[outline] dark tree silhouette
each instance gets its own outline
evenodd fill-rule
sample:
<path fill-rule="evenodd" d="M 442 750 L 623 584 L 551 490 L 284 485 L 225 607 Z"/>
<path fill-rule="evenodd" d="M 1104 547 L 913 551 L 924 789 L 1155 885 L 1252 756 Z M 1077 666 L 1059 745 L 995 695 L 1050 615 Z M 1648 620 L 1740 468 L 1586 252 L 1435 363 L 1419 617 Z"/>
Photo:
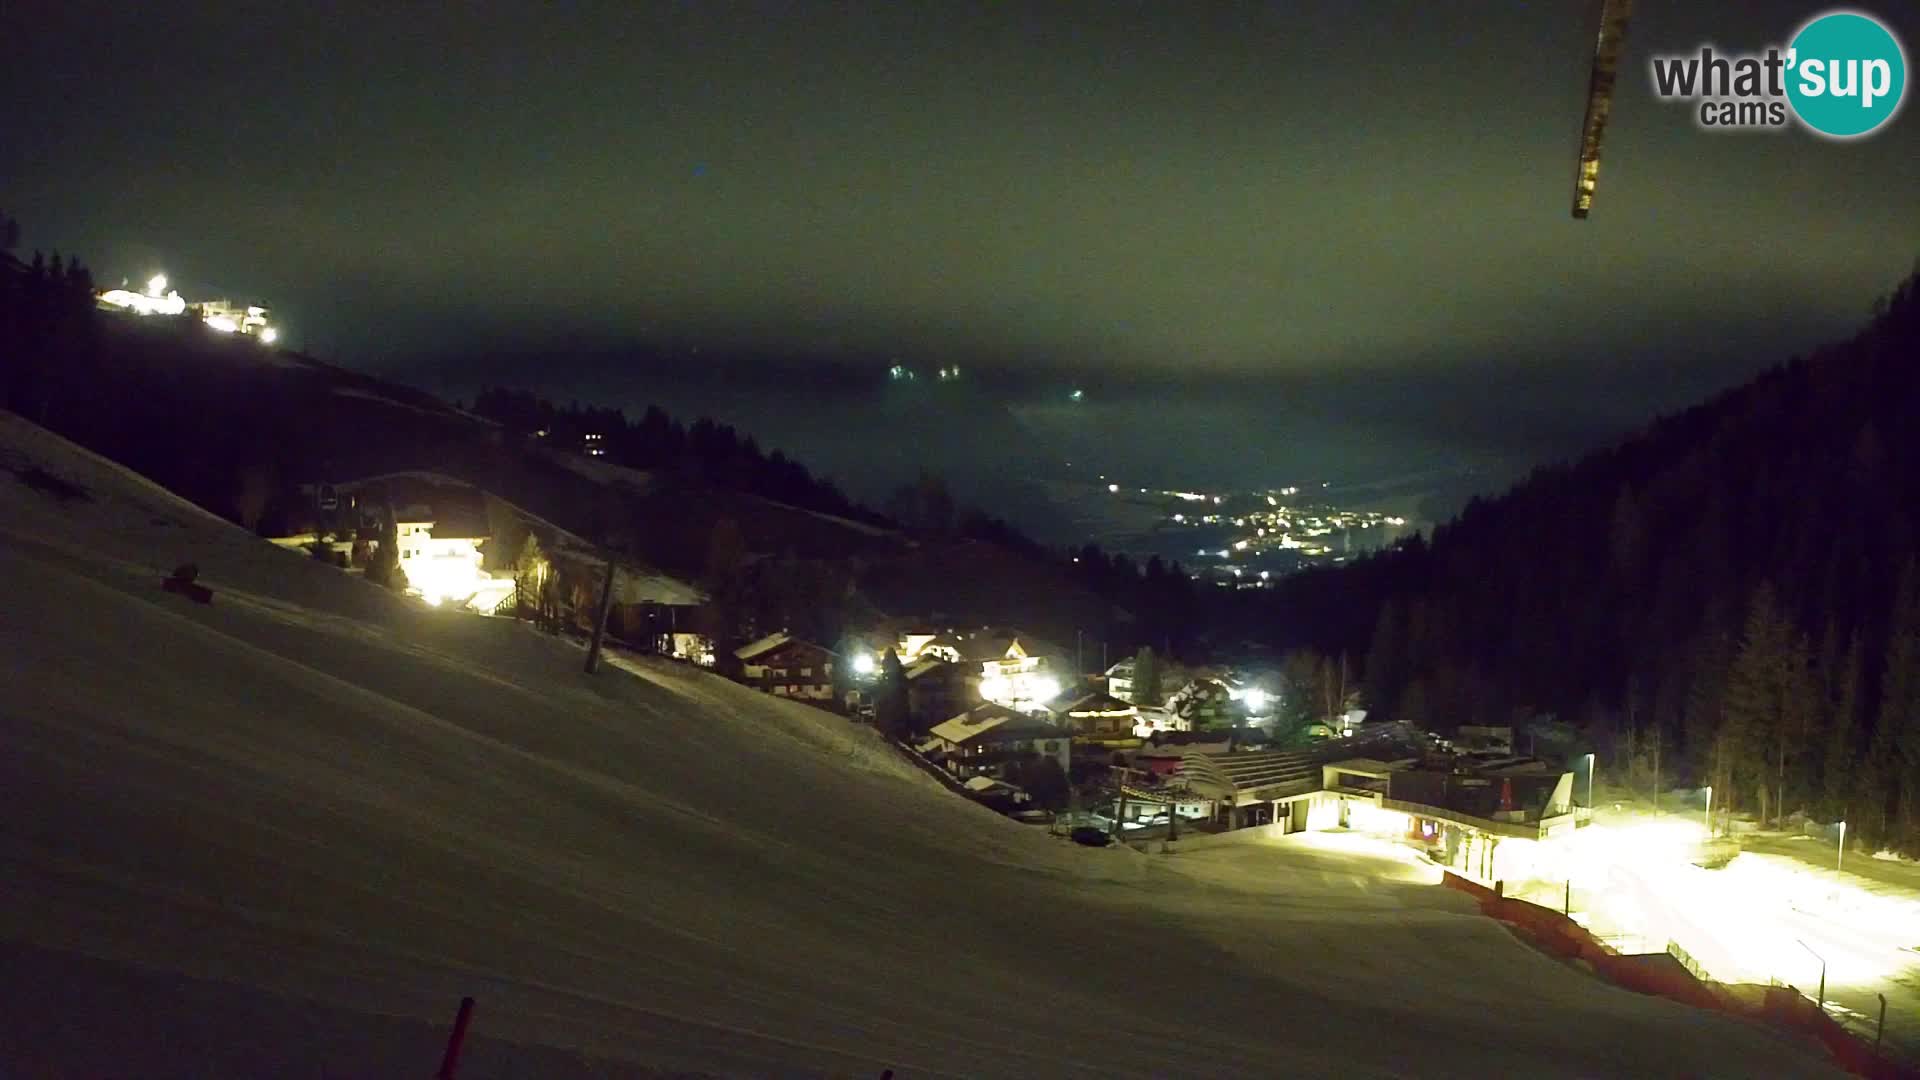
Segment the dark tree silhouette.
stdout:
<path fill-rule="evenodd" d="M 894 650 L 888 649 L 882 660 L 875 696 L 875 725 L 881 732 L 891 738 L 903 738 L 909 729 L 908 695 L 903 666 Z"/>
<path fill-rule="evenodd" d="M 1133 694 L 1135 703 L 1159 706 L 1164 700 L 1159 660 L 1151 646 L 1143 646 L 1134 656 Z"/>

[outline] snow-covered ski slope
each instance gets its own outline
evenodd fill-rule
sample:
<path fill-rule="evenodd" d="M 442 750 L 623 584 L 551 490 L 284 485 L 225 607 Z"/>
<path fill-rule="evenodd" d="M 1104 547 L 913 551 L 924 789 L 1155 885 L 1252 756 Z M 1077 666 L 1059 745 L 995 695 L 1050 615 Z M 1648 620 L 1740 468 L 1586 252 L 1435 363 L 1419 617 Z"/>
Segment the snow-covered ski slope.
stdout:
<path fill-rule="evenodd" d="M 841 719 L 680 668 L 636 660 L 589 678 L 575 649 L 511 623 L 424 609 L 234 529 L 108 463 L 0 413 L 0 1002 L 0 1074 L 46 1076 L 428 1076 L 460 995 L 480 1001 L 461 1077 L 655 1075 L 655 1070 L 760 1075 L 1107 1077 L 1825 1075 L 1832 1071 L 1812 1044 L 1605 985 L 1526 948 L 1456 894 L 1343 840 L 1219 843 L 1169 859 L 1065 845 L 956 799 Z M 162 572 L 191 559 L 218 595 L 204 608 L 157 588 Z M 64 501 L 19 479 L 33 465 L 88 493 Z"/>

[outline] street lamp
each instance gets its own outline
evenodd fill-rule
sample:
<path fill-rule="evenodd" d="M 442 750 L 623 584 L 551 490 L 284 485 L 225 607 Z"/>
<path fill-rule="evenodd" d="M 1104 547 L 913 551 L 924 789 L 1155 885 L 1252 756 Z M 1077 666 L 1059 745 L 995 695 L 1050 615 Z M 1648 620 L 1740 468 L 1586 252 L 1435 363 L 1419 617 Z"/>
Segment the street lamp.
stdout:
<path fill-rule="evenodd" d="M 1708 833 L 1709 840 L 1712 836 L 1712 831 L 1711 805 L 1713 789 L 1711 785 L 1705 786 L 1706 798 L 1706 806 L 1705 823 Z"/>
<path fill-rule="evenodd" d="M 1594 775 L 1597 765 L 1597 759 L 1594 753 L 1590 753 L 1586 755 L 1588 762 L 1588 806 L 1590 819 L 1594 808 L 1593 794 L 1594 782 Z"/>
<path fill-rule="evenodd" d="M 1836 862 L 1836 872 L 1838 873 L 1842 871 L 1844 859 L 1844 850 L 1846 827 L 1846 823 L 1843 819 L 1839 824 L 1839 841 Z"/>

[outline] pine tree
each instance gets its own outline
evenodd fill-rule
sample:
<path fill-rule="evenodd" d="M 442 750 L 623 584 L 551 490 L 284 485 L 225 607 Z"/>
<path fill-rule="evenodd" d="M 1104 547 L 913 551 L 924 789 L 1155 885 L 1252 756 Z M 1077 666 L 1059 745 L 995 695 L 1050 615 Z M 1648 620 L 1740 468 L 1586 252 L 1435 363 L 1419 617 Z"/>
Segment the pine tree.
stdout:
<path fill-rule="evenodd" d="M 1406 687 L 1408 662 L 1406 635 L 1403 616 L 1398 602 L 1391 601 L 1382 606 L 1374 627 L 1365 658 L 1364 672 L 1368 689 L 1373 700 L 1386 704 L 1397 703 Z"/>
<path fill-rule="evenodd" d="M 407 578 L 399 563 L 399 550 L 398 527 L 392 509 L 389 505 L 384 511 L 380 534 L 372 561 L 365 573 L 368 580 L 398 592 L 403 591 L 407 586 Z"/>
<path fill-rule="evenodd" d="M 1856 757 L 1862 687 L 1862 647 L 1860 634 L 1855 631 L 1835 676 L 1829 716 L 1829 734 L 1824 756 L 1823 781 L 1824 799 L 1828 813 L 1844 821 L 1858 781 Z"/>
<path fill-rule="evenodd" d="M 1683 706 L 1684 731 L 1688 752 L 1695 770 L 1708 778 L 1725 797 L 1731 794 L 1719 772 L 1718 736 L 1722 719 L 1722 705 L 1730 656 L 1726 634 L 1710 627 L 1694 649 L 1690 669 L 1684 683 Z"/>
<path fill-rule="evenodd" d="M 1886 777 L 1885 794 L 1892 796 L 1898 808 L 1896 839 L 1903 844 L 1914 841 L 1916 828 L 1920 828 L 1920 571 L 1911 560 L 1903 571 L 1894 604 L 1871 757 L 1873 766 Z"/>
<path fill-rule="evenodd" d="M 1755 590 L 1740 644 L 1728 673 L 1721 735 L 1734 782 L 1754 790 L 1763 823 L 1770 805 L 1777 815 L 1784 812 L 1786 774 L 1796 757 L 1807 725 L 1805 718 L 1813 706 L 1805 640 L 1781 612 L 1772 587 L 1764 583 Z"/>
<path fill-rule="evenodd" d="M 1303 650 L 1289 654 L 1282 663 L 1283 688 L 1280 715 L 1289 730 L 1298 731 L 1313 723 L 1320 700 L 1319 694 L 1325 660 L 1316 653 Z"/>
<path fill-rule="evenodd" d="M 1162 692 L 1162 675 L 1157 657 L 1151 646 L 1144 646 L 1136 654 L 1134 660 L 1133 697 L 1135 703 L 1154 706 L 1160 705 L 1164 699 Z"/>
<path fill-rule="evenodd" d="M 903 738 L 907 734 L 909 723 L 909 703 L 903 665 L 894 649 L 888 649 L 882 660 L 880 675 L 876 689 L 875 724 L 882 734 L 895 739 Z"/>
<path fill-rule="evenodd" d="M 1327 657 L 1319 666 L 1319 699 L 1324 712 L 1323 721 L 1332 726 L 1348 707 L 1350 692 L 1348 657 L 1343 652 L 1337 661 Z"/>
<path fill-rule="evenodd" d="M 1040 809 L 1057 810 L 1067 807 L 1070 796 L 1069 778 L 1054 756 L 1045 754 L 1029 754 L 1014 766 L 1010 780 L 1027 792 L 1036 807 Z"/>
<path fill-rule="evenodd" d="M 545 597 L 547 580 L 552 574 L 537 534 L 528 531 L 514 562 L 518 616 L 542 625 L 546 623 L 547 608 Z"/>
<path fill-rule="evenodd" d="M 1861 836 L 1863 840 L 1876 845 L 1887 845 L 1892 837 L 1893 818 L 1889 813 L 1897 787 L 1896 757 L 1897 753 L 1896 722 L 1888 714 L 1894 711 L 1884 700 L 1876 717 L 1867 751 L 1860 763 L 1857 785 Z M 1894 680 L 1890 666 L 1883 679 L 1883 689 Z M 1897 680 L 1903 685 L 1910 683 L 1910 677 Z"/>

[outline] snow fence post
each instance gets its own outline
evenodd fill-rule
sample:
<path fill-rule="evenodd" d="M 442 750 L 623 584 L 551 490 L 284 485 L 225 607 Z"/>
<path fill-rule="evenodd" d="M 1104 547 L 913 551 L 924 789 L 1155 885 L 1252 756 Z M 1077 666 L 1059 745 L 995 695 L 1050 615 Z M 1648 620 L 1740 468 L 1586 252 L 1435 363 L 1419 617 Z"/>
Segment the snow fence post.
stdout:
<path fill-rule="evenodd" d="M 440 1068 L 435 1075 L 434 1080 L 456 1080 L 456 1072 L 459 1058 L 468 1029 L 475 1003 L 474 999 L 469 996 L 462 999 Z"/>

